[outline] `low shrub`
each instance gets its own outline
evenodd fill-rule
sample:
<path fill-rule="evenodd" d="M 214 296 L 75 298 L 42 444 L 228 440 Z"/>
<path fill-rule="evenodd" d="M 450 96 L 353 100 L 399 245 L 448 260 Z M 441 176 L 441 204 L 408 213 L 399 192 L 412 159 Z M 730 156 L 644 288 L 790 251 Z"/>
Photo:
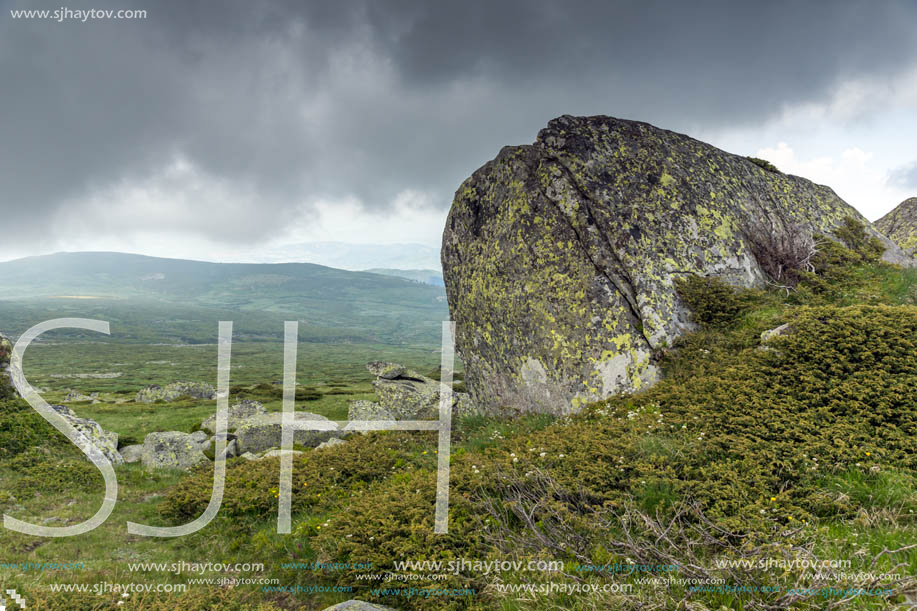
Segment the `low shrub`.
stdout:
<path fill-rule="evenodd" d="M 781 173 L 779 169 L 769 161 L 759 158 L 748 156 L 747 159 L 753 163 L 766 171 L 779 174 Z"/>
<path fill-rule="evenodd" d="M 365 435 L 354 435 L 343 445 L 327 451 L 308 450 L 304 455 L 294 457 L 293 492 L 292 504 L 294 511 L 328 506 L 341 494 L 350 495 L 354 489 L 374 480 L 388 477 L 395 469 L 417 468 L 419 462 L 415 455 L 421 441 L 417 434 L 372 432 Z M 227 466 L 224 500 L 219 514 L 229 516 L 262 515 L 277 511 L 277 492 L 280 470 L 278 457 L 252 461 L 241 459 L 231 460 Z M 205 468 L 186 478 L 168 492 L 160 508 L 163 515 L 182 521 L 198 516 L 207 506 L 213 481 L 212 468 Z"/>
<path fill-rule="evenodd" d="M 712 327 L 722 327 L 733 323 L 749 305 L 750 291 L 738 289 L 715 277 L 703 277 L 695 275 L 691 275 L 676 279 L 675 286 L 679 296 L 690 309 L 696 322 L 703 326 Z"/>

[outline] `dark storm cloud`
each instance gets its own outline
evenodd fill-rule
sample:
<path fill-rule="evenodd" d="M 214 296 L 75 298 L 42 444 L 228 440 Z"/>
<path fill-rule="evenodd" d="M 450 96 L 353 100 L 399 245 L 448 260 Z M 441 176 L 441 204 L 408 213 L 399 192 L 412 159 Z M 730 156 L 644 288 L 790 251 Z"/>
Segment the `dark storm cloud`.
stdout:
<path fill-rule="evenodd" d="M 133 188 L 157 188 L 164 199 L 179 191 L 218 193 L 218 200 L 190 198 L 183 213 L 154 215 L 134 210 L 150 229 L 258 239 L 288 220 L 294 207 L 318 198 L 358 197 L 368 206 L 385 206 L 404 188 L 434 193 L 443 207 L 462 178 L 508 143 L 530 142 L 549 118 L 561 114 L 609 114 L 645 120 L 681 131 L 758 125 L 792 104 L 823 101 L 843 80 L 896 75 L 917 58 L 917 5 L 912 2 L 616 2 L 522 1 L 389 2 L 378 0 L 327 2 L 138 2 L 132 7 L 92 3 L 67 8 L 134 8 L 149 11 L 146 20 L 55 21 L 11 19 L 8 9 L 59 9 L 50 3 L 0 3 L 0 208 L 21 239 L 40 236 L 39 221 L 86 207 L 88 218 Z M 128 207 L 101 225 L 99 231 L 129 231 L 133 211 Z M 194 173 L 166 179 L 178 159 L 194 168 Z"/>

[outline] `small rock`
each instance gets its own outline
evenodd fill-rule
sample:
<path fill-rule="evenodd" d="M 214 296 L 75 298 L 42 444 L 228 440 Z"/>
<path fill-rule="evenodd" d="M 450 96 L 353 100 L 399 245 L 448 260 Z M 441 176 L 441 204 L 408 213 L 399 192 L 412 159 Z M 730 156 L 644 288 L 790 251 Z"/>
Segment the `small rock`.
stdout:
<path fill-rule="evenodd" d="M 344 440 L 337 438 L 333 438 L 328 440 L 317 446 L 316 450 L 320 450 L 344 444 Z"/>
<path fill-rule="evenodd" d="M 374 375 L 379 378 L 386 379 L 395 379 L 400 377 L 406 373 L 405 367 L 394 363 L 378 361 L 374 361 L 367 364 L 367 369 Z"/>
<path fill-rule="evenodd" d="M 85 395 L 75 390 L 71 390 L 63 401 L 64 403 L 71 402 L 77 402 L 90 401 L 93 397 Z"/>
<path fill-rule="evenodd" d="M 132 445 L 126 446 L 120 449 L 120 453 L 125 463 L 133 463 L 140 462 L 142 458 L 143 445 L 141 444 Z"/>
<path fill-rule="evenodd" d="M 760 340 L 762 344 L 764 344 L 778 337 L 785 336 L 793 333 L 791 323 L 785 323 L 773 329 L 767 330 L 761 333 Z"/>
<path fill-rule="evenodd" d="M 261 454 L 259 458 L 267 458 L 283 456 L 286 452 L 279 448 L 275 448 L 267 451 Z M 294 456 L 304 454 L 304 452 L 295 450 L 291 450 L 288 452 Z"/>
<path fill-rule="evenodd" d="M 144 466 L 150 468 L 174 468 L 186 470 L 209 461 L 202 451 L 201 443 L 197 441 L 189 434 L 176 431 L 151 433 L 144 439 L 141 460 Z"/>

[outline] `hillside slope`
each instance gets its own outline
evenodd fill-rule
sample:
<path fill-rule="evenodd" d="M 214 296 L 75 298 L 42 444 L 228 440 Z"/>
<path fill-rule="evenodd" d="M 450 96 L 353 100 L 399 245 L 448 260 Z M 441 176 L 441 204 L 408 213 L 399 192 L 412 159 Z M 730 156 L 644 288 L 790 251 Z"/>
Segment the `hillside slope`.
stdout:
<path fill-rule="evenodd" d="M 437 343 L 440 322 L 448 316 L 443 288 L 386 275 L 347 271 L 311 264 L 221 264 L 116 253 L 84 253 L 41 256 L 0 263 L 0 294 L 8 297 L 0 302 L 0 318 L 6 333 L 23 332 L 20 327 L 61 315 L 75 316 L 80 312 L 113 313 L 134 327 L 142 326 L 142 317 L 180 327 L 174 334 L 196 341 L 212 341 L 217 318 L 251 321 L 248 326 L 259 334 L 263 328 L 274 327 L 273 336 L 282 335 L 282 320 L 300 320 L 314 329 L 316 336 L 336 337 L 338 342 L 359 339 L 382 339 L 388 342 Z M 194 322 L 208 320 L 208 326 L 199 333 Z"/>
<path fill-rule="evenodd" d="M 911 254 L 917 254 L 917 196 L 906 200 L 880 219 L 875 222 L 876 228 Z"/>

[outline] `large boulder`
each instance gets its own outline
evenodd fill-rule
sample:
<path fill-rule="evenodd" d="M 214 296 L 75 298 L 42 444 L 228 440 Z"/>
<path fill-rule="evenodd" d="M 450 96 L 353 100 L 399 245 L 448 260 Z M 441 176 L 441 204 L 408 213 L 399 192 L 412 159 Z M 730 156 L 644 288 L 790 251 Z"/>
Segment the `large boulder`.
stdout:
<path fill-rule="evenodd" d="M 246 399 L 229 407 L 228 412 L 228 422 L 227 431 L 234 431 L 246 420 L 254 416 L 266 413 L 266 410 L 260 402 Z M 201 428 L 212 433 L 216 433 L 216 415 L 214 414 L 209 417 L 201 424 Z"/>
<path fill-rule="evenodd" d="M 257 415 L 243 422 L 236 430 L 237 451 L 241 454 L 248 452 L 253 454 L 276 447 L 282 447 L 282 413 L 277 412 Z M 338 431 L 304 430 L 296 430 L 294 434 L 294 444 L 309 447 L 315 447 L 333 437 L 338 437 L 343 434 Z M 296 412 L 295 421 L 328 421 L 326 417 L 307 412 Z"/>
<path fill-rule="evenodd" d="M 386 408 L 382 407 L 379 403 L 365 400 L 354 400 L 349 403 L 348 416 L 348 420 L 353 421 L 382 421 L 395 420 L 394 414 Z"/>
<path fill-rule="evenodd" d="M 135 402 L 150 403 L 158 401 L 163 401 L 167 402 L 176 400 L 183 397 L 190 397 L 196 399 L 211 400 L 216 398 L 216 392 L 213 386 L 205 383 L 189 382 L 174 382 L 163 387 L 158 385 L 150 385 L 140 390 L 135 397 Z"/>
<path fill-rule="evenodd" d="M 69 408 L 62 405 L 51 405 L 50 407 L 63 417 L 69 424 L 82 433 L 93 443 L 112 464 L 122 464 L 124 460 L 118 450 L 118 433 L 104 430 L 96 421 L 80 417 Z"/>
<path fill-rule="evenodd" d="M 378 378 L 372 383 L 381 406 L 393 414 L 395 420 L 421 420 L 436 419 L 439 413 L 440 391 L 440 383 L 415 372 L 407 371 L 394 378 Z"/>
<path fill-rule="evenodd" d="M 886 236 L 891 239 L 912 256 L 917 255 L 917 197 L 912 197 L 903 202 L 875 223 L 876 228 Z"/>
<path fill-rule="evenodd" d="M 172 468 L 186 470 L 210 461 L 203 452 L 209 447 L 206 432 L 201 435 L 191 434 L 175 431 L 150 433 L 144 439 L 141 457 L 142 464 L 148 468 Z"/>
<path fill-rule="evenodd" d="M 442 261 L 451 317 L 457 324 L 456 346 L 465 366 L 466 384 L 476 407 L 493 411 L 567 413 L 612 394 L 636 391 L 655 383 L 659 375 L 657 357 L 679 336 L 693 327 L 689 313 L 675 291 L 674 280 L 687 274 L 715 276 L 738 286 L 761 285 L 766 277 L 756 255 L 766 237 L 830 235 L 851 216 L 886 245 L 884 259 L 903 264 L 911 260 L 830 189 L 676 133 L 642 123 L 605 117 L 563 117 L 551 121 L 532 145 L 507 147 L 462 184 L 455 196 L 443 236 Z"/>
<path fill-rule="evenodd" d="M 367 364 L 367 369 L 374 375 L 379 378 L 386 379 L 395 379 L 407 373 L 406 368 L 398 364 L 388 362 L 374 361 Z"/>

